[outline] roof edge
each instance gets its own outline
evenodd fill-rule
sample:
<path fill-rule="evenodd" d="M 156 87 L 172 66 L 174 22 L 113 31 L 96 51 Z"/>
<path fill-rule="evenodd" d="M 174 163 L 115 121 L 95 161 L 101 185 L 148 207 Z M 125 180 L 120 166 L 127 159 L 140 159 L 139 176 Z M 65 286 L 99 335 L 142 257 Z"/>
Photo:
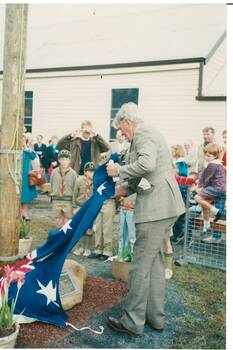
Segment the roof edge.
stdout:
<path fill-rule="evenodd" d="M 32 69 L 28 69 L 27 68 L 26 73 L 38 73 L 53 72 L 76 71 L 88 70 L 105 69 L 123 68 L 138 67 L 154 66 L 161 65 L 171 65 L 189 63 L 196 63 L 201 62 L 205 63 L 205 58 L 203 57 L 195 57 L 193 58 L 187 58 L 168 60 L 150 61 L 134 62 L 124 63 L 108 64 L 96 65 L 78 66 L 58 67 L 38 68 Z M 2 70 L 0 70 L 0 74 L 4 74 Z"/>
<path fill-rule="evenodd" d="M 206 59 L 206 63 L 208 62 L 217 50 L 222 43 L 226 37 L 226 31 L 223 32 L 223 33 L 216 42 L 208 54 L 207 53 Z"/>

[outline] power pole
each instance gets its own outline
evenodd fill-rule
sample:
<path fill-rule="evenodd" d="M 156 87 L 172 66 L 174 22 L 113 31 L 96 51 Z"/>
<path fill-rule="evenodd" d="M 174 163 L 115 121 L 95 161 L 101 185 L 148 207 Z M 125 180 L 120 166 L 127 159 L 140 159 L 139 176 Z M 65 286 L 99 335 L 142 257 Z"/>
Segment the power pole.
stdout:
<path fill-rule="evenodd" d="M 24 90 L 25 68 L 27 22 L 28 4 L 6 4 L 5 19 L 4 53 L 3 76 L 2 109 L 2 118 L 0 144 L 0 242 L 0 261 L 12 261 L 17 258 L 18 250 L 18 231 L 20 216 L 20 184 L 23 131 L 24 113 Z"/>

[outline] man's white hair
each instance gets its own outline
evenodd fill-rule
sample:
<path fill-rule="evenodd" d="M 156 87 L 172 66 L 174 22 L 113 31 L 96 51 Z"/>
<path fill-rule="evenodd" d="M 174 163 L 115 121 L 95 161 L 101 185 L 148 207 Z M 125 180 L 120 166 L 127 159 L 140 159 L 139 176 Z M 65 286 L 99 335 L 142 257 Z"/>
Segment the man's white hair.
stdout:
<path fill-rule="evenodd" d="M 112 125 L 115 129 L 116 128 L 118 124 L 122 123 L 126 118 L 132 121 L 142 121 L 138 114 L 138 107 L 136 104 L 132 102 L 128 102 L 128 103 L 123 104 L 117 113 L 112 123 Z"/>

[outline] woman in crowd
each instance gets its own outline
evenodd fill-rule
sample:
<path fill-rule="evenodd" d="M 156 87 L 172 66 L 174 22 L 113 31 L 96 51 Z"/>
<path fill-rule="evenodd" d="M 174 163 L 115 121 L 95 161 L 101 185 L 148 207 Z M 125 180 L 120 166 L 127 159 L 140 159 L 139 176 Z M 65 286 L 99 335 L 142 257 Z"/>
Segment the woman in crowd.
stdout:
<path fill-rule="evenodd" d="M 22 169 L 22 181 L 21 200 L 20 198 L 21 206 L 21 211 L 22 219 L 27 221 L 31 220 L 29 219 L 28 210 L 28 204 L 32 202 L 37 196 L 37 191 L 35 186 L 29 186 L 29 179 L 28 175 L 31 170 L 33 169 L 32 164 L 32 160 L 36 159 L 36 154 L 33 149 L 33 143 L 32 136 L 29 132 L 23 136 L 23 148 Z"/>

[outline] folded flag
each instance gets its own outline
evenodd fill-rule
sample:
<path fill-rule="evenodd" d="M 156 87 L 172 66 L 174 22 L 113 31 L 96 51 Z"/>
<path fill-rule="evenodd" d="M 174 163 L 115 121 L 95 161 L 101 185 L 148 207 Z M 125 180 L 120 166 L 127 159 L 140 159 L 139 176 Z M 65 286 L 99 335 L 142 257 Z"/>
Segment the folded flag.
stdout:
<path fill-rule="evenodd" d="M 28 254 L 26 259 L 17 264 L 19 269 L 26 271 L 25 281 L 19 292 L 14 314 L 21 315 L 37 320 L 53 324 L 65 328 L 67 327 L 66 320 L 67 316 L 62 307 L 59 292 L 59 280 L 63 265 L 68 254 L 88 229 L 92 228 L 95 219 L 101 209 L 104 202 L 115 195 L 115 183 L 111 177 L 107 176 L 106 163 L 99 166 L 96 170 L 93 177 L 93 195 L 83 205 L 73 218 L 66 223 L 61 229 L 54 230 L 49 232 L 47 241 L 44 245 L 37 248 Z M 17 288 L 17 283 L 12 283 L 9 290 L 9 296 L 11 300 L 15 299 Z M 115 161 L 118 161 L 118 156 L 115 154 L 110 157 Z"/>

